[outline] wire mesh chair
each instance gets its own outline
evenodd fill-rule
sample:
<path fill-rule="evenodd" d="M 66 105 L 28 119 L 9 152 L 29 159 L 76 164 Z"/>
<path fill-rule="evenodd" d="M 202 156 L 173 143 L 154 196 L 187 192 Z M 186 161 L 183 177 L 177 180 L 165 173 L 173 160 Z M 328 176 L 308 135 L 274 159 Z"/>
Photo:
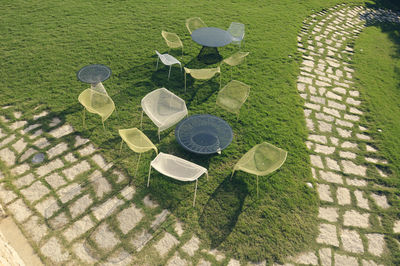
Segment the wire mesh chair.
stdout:
<path fill-rule="evenodd" d="M 232 80 L 225 86 L 219 91 L 216 102 L 217 105 L 228 111 L 236 114 L 238 120 L 241 107 L 248 97 L 250 90 L 250 86 L 249 86 L 242 82 L 234 80 Z"/>
<path fill-rule="evenodd" d="M 191 17 L 193 18 L 188 18 L 186 21 L 186 26 L 190 34 L 192 34 L 193 31 L 199 28 L 206 27 L 208 26 L 198 17 Z"/>
<path fill-rule="evenodd" d="M 170 77 L 171 69 L 172 65 L 176 64 L 180 64 L 179 65 L 182 72 L 182 69 L 181 62 L 174 57 L 168 54 L 160 54 L 157 50 L 155 51 L 158 56 L 157 61 L 156 70 L 158 69 L 158 65 L 159 59 L 165 65 L 169 66 L 168 81 Z"/>
<path fill-rule="evenodd" d="M 236 22 L 232 22 L 227 30 L 232 36 L 232 42 L 239 45 L 239 49 L 241 47 L 241 43 L 242 41 L 244 42 L 245 31 L 245 27 L 244 24 Z"/>
<path fill-rule="evenodd" d="M 180 121 L 183 118 L 188 115 L 188 111 L 184 100 L 169 91 L 165 88 L 160 88 L 151 92 L 144 97 L 141 101 L 142 112 L 141 115 L 141 120 L 140 124 L 142 129 L 143 112 L 145 112 L 147 115 L 158 128 L 158 137 L 160 142 L 160 132 L 164 130 L 169 128 Z"/>
<path fill-rule="evenodd" d="M 78 99 L 80 103 L 84 106 L 83 113 L 83 126 L 85 126 L 85 108 L 89 113 L 94 113 L 100 115 L 102 120 L 103 128 L 105 131 L 104 121 L 112 114 L 115 109 L 114 103 L 110 97 L 106 94 L 97 91 L 92 89 L 86 89 L 79 95 Z"/>
<path fill-rule="evenodd" d="M 166 42 L 166 43 L 169 48 L 168 53 L 172 47 L 172 49 L 182 48 L 182 57 L 183 55 L 183 44 L 179 37 L 176 33 L 166 32 L 167 31 L 163 31 L 161 32 L 162 36 Z"/>
<path fill-rule="evenodd" d="M 287 157 L 287 151 L 286 151 L 266 142 L 256 145 L 252 148 L 245 154 L 242 157 L 236 164 L 233 169 L 231 176 L 231 179 L 235 171 L 241 170 L 250 174 L 256 175 L 257 179 L 257 198 L 259 193 L 258 190 L 258 176 L 264 176 L 269 174 L 273 172 L 281 167 L 285 161 Z"/>
<path fill-rule="evenodd" d="M 208 181 L 208 173 L 207 169 L 203 167 L 173 155 L 167 154 L 160 152 L 154 160 L 150 163 L 147 186 L 148 188 L 150 181 L 151 169 L 152 167 L 160 173 L 167 176 L 177 180 L 186 182 L 191 181 L 196 181 L 195 188 L 193 203 L 193 208 L 195 205 L 196 195 L 197 191 L 198 179 L 201 176 L 205 173 Z"/>
<path fill-rule="evenodd" d="M 132 128 L 128 129 L 121 129 L 119 130 L 119 134 L 122 138 L 120 146 L 120 155 L 122 150 L 123 142 L 125 142 L 131 150 L 139 154 L 139 155 L 134 176 L 135 179 L 137 173 L 141 157 L 141 154 L 150 150 L 154 150 L 158 155 L 158 151 L 156 147 L 152 142 L 143 132 L 136 128 Z"/>
<path fill-rule="evenodd" d="M 191 69 L 184 67 L 185 75 L 185 93 L 186 91 L 186 74 L 190 74 L 194 79 L 205 80 L 211 79 L 213 77 L 217 74 L 220 74 L 220 79 L 219 83 L 221 88 L 221 74 L 220 67 L 215 68 L 197 69 Z"/>
<path fill-rule="evenodd" d="M 231 80 L 232 78 L 232 69 L 233 67 L 238 65 L 242 63 L 246 58 L 249 53 L 250 52 L 242 52 L 240 51 L 223 60 L 221 64 L 221 66 L 223 62 L 224 63 L 230 66 L 231 66 L 230 70 L 231 76 Z"/>

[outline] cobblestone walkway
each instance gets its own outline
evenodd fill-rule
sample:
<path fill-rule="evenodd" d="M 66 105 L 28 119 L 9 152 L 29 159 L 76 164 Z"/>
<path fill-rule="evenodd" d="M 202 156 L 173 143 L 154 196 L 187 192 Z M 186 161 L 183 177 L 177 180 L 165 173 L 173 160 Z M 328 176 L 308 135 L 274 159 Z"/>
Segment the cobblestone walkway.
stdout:
<path fill-rule="evenodd" d="M 49 265 L 61 264 L 140 265 L 150 264 L 183 265 L 209 265 L 216 264 L 241 265 L 237 261 L 216 250 L 207 250 L 197 237 L 166 210 L 162 209 L 146 195 L 139 195 L 134 188 L 126 185 L 126 176 L 111 163 L 107 163 L 101 154 L 89 140 L 77 135 L 72 127 L 39 106 L 26 114 L 12 106 L 5 106 L 0 109 L 0 160 L 9 170 L 0 173 L 0 200 L 5 208 L 15 219 L 45 263 Z M 319 210 L 319 235 L 314 243 L 309 245 L 314 249 L 288 259 L 288 264 L 335 265 L 379 265 L 388 254 L 384 233 L 400 233 L 400 221 L 395 222 L 392 232 L 384 232 L 381 213 L 391 208 L 385 194 L 373 191 L 375 178 L 384 178 L 389 174 L 382 170 L 387 162 L 379 156 L 366 127 L 362 125 L 363 110 L 359 92 L 353 88 L 353 70 L 350 64 L 353 51 L 350 45 L 365 26 L 365 19 L 399 21 L 398 15 L 388 12 L 367 10 L 360 7 L 350 7 L 342 5 L 313 15 L 305 20 L 303 29 L 298 38 L 299 49 L 303 57 L 297 88 L 301 97 L 305 99 L 304 112 L 309 133 L 307 145 L 321 203 Z"/>
<path fill-rule="evenodd" d="M 363 123 L 363 104 L 359 92 L 353 86 L 353 76 L 354 70 L 351 65 L 353 50 L 351 46 L 368 22 L 383 22 L 387 21 L 399 23 L 399 15 L 388 11 L 367 9 L 341 5 L 313 15 L 305 20 L 302 31 L 298 37 L 298 49 L 302 54 L 303 59 L 297 85 L 300 96 L 305 100 L 304 113 L 309 134 L 306 144 L 310 152 L 311 170 L 317 184 L 317 189 L 321 203 L 319 209 L 319 235 L 316 240 L 317 249 L 301 254 L 290 260 L 295 263 L 317 265 L 379 265 L 388 252 L 385 238 L 386 232 L 382 225 L 383 219 L 381 215 L 391 208 L 384 192 L 386 188 L 377 186 L 374 181 L 380 178 L 386 178 L 389 174 L 384 171 L 387 161 L 379 156 L 379 152 L 374 145 L 374 141 L 368 134 L 369 129 Z M 398 221 L 392 231 L 399 232 Z"/>

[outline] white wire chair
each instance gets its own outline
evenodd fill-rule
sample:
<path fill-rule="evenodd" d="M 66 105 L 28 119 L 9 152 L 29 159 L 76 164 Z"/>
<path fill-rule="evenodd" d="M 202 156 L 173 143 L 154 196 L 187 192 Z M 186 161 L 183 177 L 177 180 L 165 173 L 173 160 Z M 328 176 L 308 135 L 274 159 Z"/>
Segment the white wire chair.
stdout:
<path fill-rule="evenodd" d="M 244 43 L 245 29 L 245 25 L 241 23 L 236 22 L 232 22 L 227 30 L 232 36 L 232 42 L 239 45 L 239 49 L 241 46 L 241 42 L 243 41 Z M 243 45 L 244 47 L 244 44 Z"/>
<path fill-rule="evenodd" d="M 150 163 L 147 186 L 148 187 L 150 182 L 151 168 L 152 167 L 160 173 L 164 175 L 180 181 L 188 182 L 189 181 L 196 181 L 195 188 L 193 203 L 193 208 L 195 205 L 196 195 L 197 191 L 198 179 L 201 176 L 205 173 L 208 181 L 208 170 L 205 168 L 196 164 L 173 155 L 168 154 L 160 152 L 154 160 Z"/>
<path fill-rule="evenodd" d="M 142 129 L 143 112 L 147 114 L 147 115 L 158 128 L 158 137 L 160 142 L 160 132 L 164 130 L 169 128 L 177 123 L 186 116 L 188 115 L 188 111 L 184 100 L 179 97 L 165 88 L 159 88 L 147 94 L 141 101 L 141 105 L 142 109 L 140 125 Z"/>
<path fill-rule="evenodd" d="M 155 51 L 158 56 L 157 61 L 156 70 L 158 69 L 158 65 L 159 59 L 165 65 L 169 66 L 168 81 L 170 77 L 171 69 L 172 65 L 176 64 L 180 64 L 179 65 L 182 72 L 182 67 L 181 62 L 174 57 L 168 54 L 160 54 L 156 49 Z"/>

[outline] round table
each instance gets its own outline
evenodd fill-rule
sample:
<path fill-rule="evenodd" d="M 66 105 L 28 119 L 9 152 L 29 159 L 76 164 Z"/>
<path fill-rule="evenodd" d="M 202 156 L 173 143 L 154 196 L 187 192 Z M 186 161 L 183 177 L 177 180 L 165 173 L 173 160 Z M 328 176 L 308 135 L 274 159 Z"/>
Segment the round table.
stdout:
<path fill-rule="evenodd" d="M 233 136 L 233 131 L 229 124 L 224 120 L 215 116 L 207 114 L 203 114 L 199 115 L 193 115 L 181 121 L 177 126 L 175 130 L 175 136 L 178 142 L 184 149 L 197 154 L 208 154 L 219 153 L 231 143 Z"/>
<path fill-rule="evenodd" d="M 203 46 L 198 56 L 199 59 L 211 59 L 209 57 L 214 57 L 214 61 L 217 60 L 216 62 L 220 61 L 222 58 L 219 53 L 217 48 L 227 45 L 231 43 L 233 39 L 232 35 L 228 32 L 224 30 L 218 28 L 212 27 L 203 27 L 197 29 L 192 32 L 191 36 L 193 41 Z"/>
<path fill-rule="evenodd" d="M 108 79 L 111 75 L 111 69 L 108 67 L 104 65 L 100 64 L 94 64 L 90 65 L 88 65 L 81 68 L 77 73 L 77 79 L 83 82 L 88 83 L 95 85 L 103 81 Z"/>

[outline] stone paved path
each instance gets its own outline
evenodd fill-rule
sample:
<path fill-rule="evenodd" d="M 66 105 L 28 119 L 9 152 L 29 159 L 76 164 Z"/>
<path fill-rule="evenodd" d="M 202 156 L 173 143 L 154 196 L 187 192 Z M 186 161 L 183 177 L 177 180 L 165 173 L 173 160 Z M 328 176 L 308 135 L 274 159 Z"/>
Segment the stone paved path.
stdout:
<path fill-rule="evenodd" d="M 126 186 L 126 176 L 111 163 L 107 162 L 90 141 L 76 134 L 72 127 L 39 106 L 27 114 L 10 106 L 3 106 L 0 118 L 0 162 L 9 169 L 0 174 L 0 201 L 7 211 L 20 224 L 23 231 L 46 264 L 52 265 L 63 263 L 69 265 L 85 264 L 116 265 L 142 265 L 156 263 L 171 265 L 210 265 L 214 264 L 241 265 L 237 261 L 218 251 L 205 249 L 199 239 L 166 210 L 162 210 L 149 196 L 139 196 L 133 187 Z M 315 242 L 310 245 L 313 249 L 288 259 L 287 265 L 300 264 L 323 265 L 379 265 L 388 253 L 384 234 L 400 232 L 400 221 L 396 221 L 392 232 L 384 232 L 381 213 L 391 208 L 386 195 L 370 189 L 374 184 L 374 178 L 384 178 L 390 174 L 380 170 L 388 163 L 379 156 L 366 127 L 362 124 L 363 104 L 358 91 L 353 88 L 353 70 L 350 64 L 353 52 L 350 45 L 365 26 L 365 20 L 388 20 L 399 22 L 398 14 L 341 5 L 313 15 L 305 20 L 303 29 L 298 38 L 299 49 L 303 57 L 297 88 L 301 96 L 305 101 L 304 110 L 309 136 L 306 144 L 309 149 L 313 175 L 321 202 L 319 209 L 319 234 Z M 40 154 L 44 154 L 44 162 L 40 162 Z"/>
<path fill-rule="evenodd" d="M 387 161 L 382 159 L 374 145 L 374 141 L 368 134 L 368 129 L 363 123 L 363 104 L 359 92 L 353 86 L 353 70 L 351 63 L 354 50 L 351 46 L 368 22 L 383 22 L 387 21 L 399 23 L 399 15 L 388 11 L 367 9 L 340 5 L 313 15 L 305 20 L 303 28 L 298 38 L 298 48 L 303 58 L 297 85 L 300 96 L 304 99 L 304 113 L 309 134 L 306 144 L 310 152 L 311 170 L 317 184 L 317 190 L 321 201 L 319 209 L 319 234 L 316 240 L 316 248 L 288 260 L 292 263 L 318 265 L 379 265 L 388 252 L 384 236 L 393 232 L 385 232 L 382 223 L 384 223 L 382 215 L 391 208 L 386 195 L 380 191 L 385 191 L 384 187 L 375 187 L 375 180 L 390 175 L 379 169 L 384 169 Z M 393 228 L 394 232 L 399 228 Z"/>

